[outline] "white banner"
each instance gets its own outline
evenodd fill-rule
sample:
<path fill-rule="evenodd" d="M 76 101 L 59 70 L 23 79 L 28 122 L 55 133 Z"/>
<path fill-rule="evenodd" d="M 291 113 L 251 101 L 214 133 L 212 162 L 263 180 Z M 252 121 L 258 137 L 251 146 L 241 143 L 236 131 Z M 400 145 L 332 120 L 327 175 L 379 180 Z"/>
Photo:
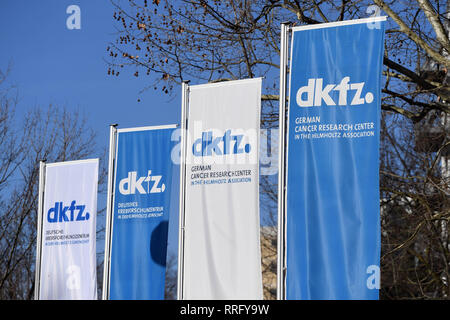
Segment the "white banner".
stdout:
<path fill-rule="evenodd" d="M 85 160 L 55 163 L 45 165 L 45 184 L 42 216 L 41 250 L 40 264 L 39 287 L 39 299 L 50 300 L 97 299 L 96 270 L 96 226 L 98 171 L 98 159 Z"/>
<path fill-rule="evenodd" d="M 258 165 L 261 95 L 261 78 L 193 86 L 189 87 L 188 127 L 185 204 L 185 220 L 183 294 L 183 299 L 262 299 L 262 283 L 260 251 L 259 192 L 259 172 Z"/>

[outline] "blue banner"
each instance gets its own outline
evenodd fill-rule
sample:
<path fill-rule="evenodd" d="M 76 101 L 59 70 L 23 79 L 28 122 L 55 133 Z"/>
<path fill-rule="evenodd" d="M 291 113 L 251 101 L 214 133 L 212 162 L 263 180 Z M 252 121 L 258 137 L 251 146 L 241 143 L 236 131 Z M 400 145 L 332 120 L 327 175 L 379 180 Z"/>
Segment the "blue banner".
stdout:
<path fill-rule="evenodd" d="M 380 236 L 379 192 L 379 147 L 381 79 L 384 36 L 384 18 L 374 21 L 360 20 L 293 28 L 290 82 L 287 160 L 286 237 L 286 299 L 378 299 L 379 290 Z"/>
<path fill-rule="evenodd" d="M 131 130 L 118 130 L 117 141 L 117 150 L 112 235 L 110 281 L 110 299 L 133 300 L 164 300 L 164 295 L 166 260 L 169 216 L 173 163 L 171 159 L 171 152 L 173 145 L 171 138 L 174 126 L 159 128 L 151 128 L 137 131 Z"/>

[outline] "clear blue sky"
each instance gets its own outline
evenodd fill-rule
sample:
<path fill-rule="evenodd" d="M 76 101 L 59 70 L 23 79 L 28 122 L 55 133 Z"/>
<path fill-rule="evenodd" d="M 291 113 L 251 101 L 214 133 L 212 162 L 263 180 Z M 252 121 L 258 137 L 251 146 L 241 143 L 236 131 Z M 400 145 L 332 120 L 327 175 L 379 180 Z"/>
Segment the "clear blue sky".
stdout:
<path fill-rule="evenodd" d="M 115 40 L 114 32 L 113 7 L 109 0 L 41 0 L 37 1 L 21 0 L 0 0 L 0 68 L 5 69 L 8 63 L 12 63 L 12 71 L 8 80 L 18 86 L 20 102 L 19 111 L 38 105 L 44 107 L 51 103 L 76 109 L 82 110 L 89 119 L 89 124 L 99 133 L 98 144 L 103 147 L 108 145 L 109 124 L 118 123 L 120 127 L 128 127 L 179 123 L 180 101 L 177 95 L 171 98 L 160 91 L 148 90 L 139 96 L 139 91 L 152 81 L 149 77 L 134 78 L 132 69 L 124 70 L 119 77 L 108 76 L 106 63 L 107 53 L 106 48 L 109 42 Z M 81 10 L 81 30 L 69 30 L 66 26 L 66 20 L 70 15 L 66 13 L 66 8 L 72 4 L 78 5 Z M 141 102 L 137 102 L 137 97 L 141 97 Z"/>
<path fill-rule="evenodd" d="M 50 103 L 80 111 L 88 118 L 88 125 L 98 133 L 97 144 L 99 148 L 99 157 L 103 148 L 108 148 L 109 140 L 109 124 L 118 123 L 120 128 L 178 123 L 180 116 L 180 95 L 175 87 L 175 96 L 169 97 L 160 91 L 148 90 L 139 96 L 139 92 L 152 80 L 148 77 L 133 77 L 134 70 L 121 70 L 121 77 L 108 76 L 106 63 L 108 42 L 115 40 L 114 31 L 113 7 L 109 0 L 0 0 L 0 69 L 4 71 L 10 63 L 12 67 L 8 82 L 17 85 L 20 101 L 17 107 L 17 115 L 19 119 L 24 111 L 35 106 L 46 108 Z M 71 15 L 66 13 L 67 6 L 77 4 L 81 10 L 81 30 L 69 30 L 66 26 L 66 20 Z M 176 250 L 177 232 L 178 188 L 173 201 L 171 216 L 175 215 L 169 231 L 169 244 L 171 251 Z M 104 197 L 99 197 L 99 208 L 105 207 Z M 103 241 L 97 245 L 99 250 L 103 250 Z M 177 176 L 179 166 L 175 166 Z M 141 102 L 137 101 L 140 96 Z"/>

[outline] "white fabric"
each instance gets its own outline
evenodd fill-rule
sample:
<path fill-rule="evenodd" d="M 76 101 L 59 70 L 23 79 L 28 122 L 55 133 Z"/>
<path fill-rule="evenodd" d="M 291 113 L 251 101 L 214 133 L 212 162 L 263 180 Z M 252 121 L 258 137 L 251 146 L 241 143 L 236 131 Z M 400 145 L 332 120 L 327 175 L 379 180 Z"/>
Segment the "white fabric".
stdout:
<path fill-rule="evenodd" d="M 97 299 L 96 268 L 96 226 L 98 171 L 98 159 L 86 160 L 46 164 L 42 234 L 42 247 L 40 281 L 39 299 L 50 300 Z M 59 223 L 59 212 L 68 206 Z M 57 222 L 48 222 L 55 218 Z M 64 215 L 68 221 L 64 221 Z"/>
<path fill-rule="evenodd" d="M 188 130 L 185 204 L 184 289 L 183 299 L 262 299 L 262 288 L 259 207 L 259 167 L 258 169 L 261 95 L 261 78 L 189 87 Z M 229 129 L 229 135 L 236 136 L 243 135 L 238 148 L 243 153 L 233 154 L 235 141 L 233 137 L 229 137 L 230 144 L 226 147 L 223 140 L 217 144 L 220 155 L 213 151 L 209 156 L 194 156 L 193 151 L 198 152 L 202 149 L 198 139 L 202 139 L 202 132 L 212 132 L 213 139 L 223 137 Z M 219 177 L 222 172 L 234 172 L 233 176 Z M 245 144 L 250 144 L 249 153 L 245 151 Z M 225 155 L 224 146 L 229 150 Z M 197 175 L 203 173 L 203 178 Z"/>

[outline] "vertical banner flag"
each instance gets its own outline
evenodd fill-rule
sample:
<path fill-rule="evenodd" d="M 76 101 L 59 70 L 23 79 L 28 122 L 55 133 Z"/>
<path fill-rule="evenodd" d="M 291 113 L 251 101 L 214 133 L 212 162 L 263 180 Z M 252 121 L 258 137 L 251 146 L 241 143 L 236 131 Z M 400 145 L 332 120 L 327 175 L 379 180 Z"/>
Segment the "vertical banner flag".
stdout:
<path fill-rule="evenodd" d="M 183 286 L 183 299 L 262 299 L 259 206 L 259 170 L 258 163 L 260 123 L 261 89 L 261 78 L 192 86 L 189 87 L 188 129 L 188 139 L 186 155 L 185 216 Z"/>
<path fill-rule="evenodd" d="M 286 237 L 286 299 L 378 299 L 380 247 L 379 184 L 379 147 L 381 79 L 385 17 L 372 18 L 292 28 L 287 160 Z"/>
<path fill-rule="evenodd" d="M 125 129 L 117 129 L 116 167 L 115 171 L 111 253 L 110 260 L 109 298 L 113 300 L 164 300 L 164 293 L 168 230 L 173 164 L 171 157 L 172 144 L 171 137 L 176 125 L 150 127 Z"/>
<path fill-rule="evenodd" d="M 38 298 L 44 300 L 70 300 L 79 299 L 84 300 L 97 299 L 96 258 L 96 225 L 97 203 L 98 173 L 98 159 L 83 160 L 45 164 L 45 181 L 43 207 L 41 219 L 42 226 L 40 246 L 40 269 L 38 285 L 39 289 Z"/>

